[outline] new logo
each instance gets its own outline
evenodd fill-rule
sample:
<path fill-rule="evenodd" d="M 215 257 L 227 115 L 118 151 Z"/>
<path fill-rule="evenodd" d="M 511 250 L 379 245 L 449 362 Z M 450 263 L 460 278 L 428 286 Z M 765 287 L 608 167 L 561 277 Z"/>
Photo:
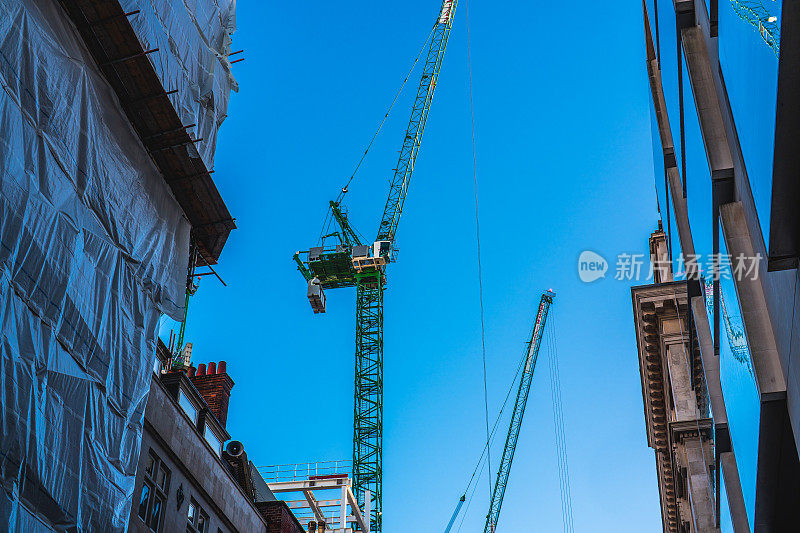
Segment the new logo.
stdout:
<path fill-rule="evenodd" d="M 608 269 L 608 263 L 602 256 L 592 251 L 586 250 L 581 253 L 578 260 L 578 273 L 582 282 L 589 283 L 601 278 L 604 278 Z"/>

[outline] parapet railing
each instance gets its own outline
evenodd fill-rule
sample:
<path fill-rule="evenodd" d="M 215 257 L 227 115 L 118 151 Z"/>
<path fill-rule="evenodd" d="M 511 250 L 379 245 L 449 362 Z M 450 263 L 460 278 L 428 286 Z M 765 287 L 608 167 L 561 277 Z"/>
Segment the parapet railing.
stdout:
<path fill-rule="evenodd" d="M 334 461 L 322 461 L 305 463 L 259 466 L 257 469 L 267 483 L 275 482 L 304 480 L 316 476 L 350 475 L 352 471 L 352 460 L 338 460 Z"/>

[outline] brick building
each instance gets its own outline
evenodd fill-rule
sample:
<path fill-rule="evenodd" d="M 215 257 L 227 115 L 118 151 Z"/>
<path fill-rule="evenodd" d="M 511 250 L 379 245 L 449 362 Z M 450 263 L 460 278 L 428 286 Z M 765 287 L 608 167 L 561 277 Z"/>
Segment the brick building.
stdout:
<path fill-rule="evenodd" d="M 240 442 L 231 440 L 226 428 L 228 408 L 234 381 L 228 374 L 226 362 L 203 364 L 176 372 L 162 372 L 172 360 L 167 348 L 159 342 L 158 357 L 154 368 L 145 417 L 144 432 L 128 532 L 134 532 L 259 533 L 300 533 L 304 530 L 285 503 L 276 499 L 250 461 Z"/>

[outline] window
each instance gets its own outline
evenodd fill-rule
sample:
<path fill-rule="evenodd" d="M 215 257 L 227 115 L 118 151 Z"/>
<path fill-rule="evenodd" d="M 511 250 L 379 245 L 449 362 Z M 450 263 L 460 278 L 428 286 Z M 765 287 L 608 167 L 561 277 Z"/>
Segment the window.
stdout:
<path fill-rule="evenodd" d="M 167 497 L 169 487 L 170 471 L 151 449 L 146 459 L 145 473 L 138 506 L 138 516 L 151 530 L 156 532 L 160 531 L 161 521 L 163 510 Z"/>
<path fill-rule="evenodd" d="M 188 509 L 187 518 L 187 527 L 186 529 L 187 533 L 208 533 L 209 529 L 209 516 L 199 505 L 194 499 L 191 499 Z"/>
<path fill-rule="evenodd" d="M 221 453 L 222 443 L 220 439 L 216 435 L 207 423 L 206 424 L 204 430 L 204 436 L 209 445 L 214 449 L 215 453 L 219 456 Z"/>
<path fill-rule="evenodd" d="M 179 393 L 179 404 L 183 410 L 192 421 L 193 423 L 197 423 L 197 417 L 198 409 L 187 396 L 182 388 Z"/>
<path fill-rule="evenodd" d="M 158 356 L 156 356 L 153 368 L 153 372 L 157 375 L 161 375 L 162 367 L 163 363 L 162 362 Z"/>

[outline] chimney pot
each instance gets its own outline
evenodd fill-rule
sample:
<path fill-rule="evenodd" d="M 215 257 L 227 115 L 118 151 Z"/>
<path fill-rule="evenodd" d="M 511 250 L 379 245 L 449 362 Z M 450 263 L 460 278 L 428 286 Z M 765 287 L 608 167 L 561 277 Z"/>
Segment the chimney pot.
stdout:
<path fill-rule="evenodd" d="M 225 374 L 227 369 L 226 367 L 227 367 L 226 361 L 220 361 L 218 365 L 218 369 L 217 373 L 220 374 Z"/>
<path fill-rule="evenodd" d="M 197 370 L 194 366 L 190 366 L 190 367 L 188 371 L 189 377 L 194 377 L 195 375 Z"/>
<path fill-rule="evenodd" d="M 211 411 L 223 426 L 226 426 L 230 393 L 234 383 L 230 376 L 225 372 L 226 368 L 225 362 L 221 361 L 218 367 L 216 362 L 210 362 L 207 364 L 199 364 L 197 372 L 195 376 L 191 377 L 192 382 L 207 404 Z"/>

